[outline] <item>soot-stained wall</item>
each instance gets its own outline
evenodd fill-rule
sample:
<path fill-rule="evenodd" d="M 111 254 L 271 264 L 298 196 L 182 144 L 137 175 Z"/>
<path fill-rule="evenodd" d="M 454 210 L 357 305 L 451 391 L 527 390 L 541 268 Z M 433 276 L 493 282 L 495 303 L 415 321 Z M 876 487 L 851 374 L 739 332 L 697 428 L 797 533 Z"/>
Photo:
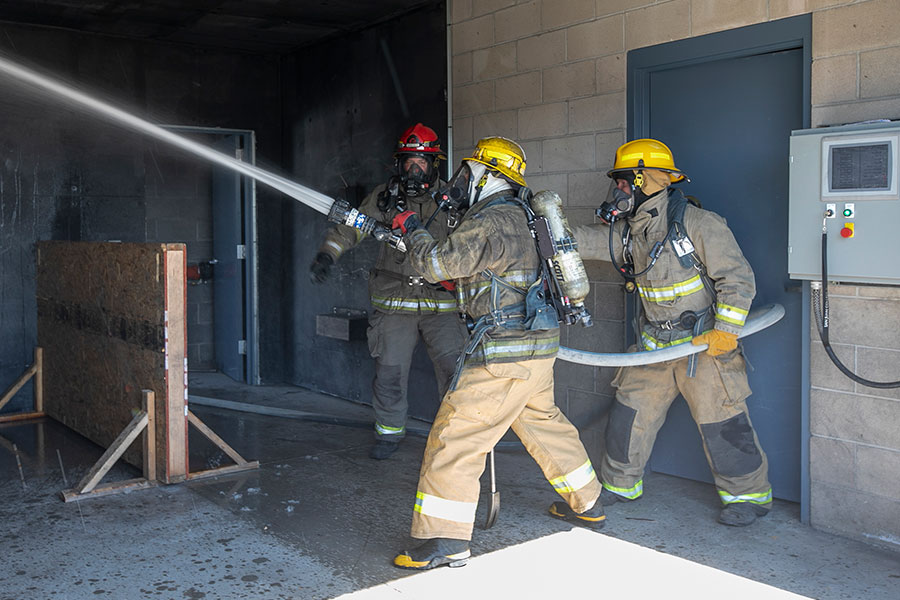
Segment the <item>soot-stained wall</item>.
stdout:
<path fill-rule="evenodd" d="M 3 78 L 0 82 L 0 326 L 0 388 L 6 388 L 31 362 L 36 341 L 35 268 L 34 242 L 40 240 L 118 240 L 130 242 L 156 241 L 161 237 L 179 237 L 173 232 L 158 232 L 157 224 L 168 210 L 173 218 L 194 219 L 192 197 L 166 192 L 167 185 L 177 189 L 181 184 L 156 157 L 157 143 L 58 103 L 41 98 Z M 87 91 L 157 123 L 256 130 L 260 163 L 281 164 L 281 95 L 278 58 L 201 50 L 190 47 L 150 44 L 56 30 L 6 25 L 0 27 L 0 50 L 8 57 L 53 74 Z M 264 381 L 283 380 L 281 304 L 281 239 L 283 206 L 292 202 L 259 186 L 258 207 L 261 324 L 261 374 Z M 30 407 L 30 383 L 4 411 Z M 197 160 L 183 154 L 184 165 L 198 165 Z M 158 241 L 177 242 L 191 240 L 166 239 Z"/>
<path fill-rule="evenodd" d="M 393 171 L 393 149 L 402 130 L 420 121 L 444 135 L 446 128 L 446 61 L 445 6 L 441 4 L 293 56 L 285 62 L 285 131 L 293 176 L 300 182 L 335 198 L 344 198 L 356 203 L 377 184 L 385 182 Z M 367 288 L 368 275 L 380 248 L 372 238 L 345 254 L 334 268 L 328 282 L 314 286 L 308 279 L 308 268 L 329 226 L 324 216 L 296 202 L 285 214 L 285 247 L 292 260 L 286 264 L 285 307 L 287 374 L 289 382 L 369 403 L 374 366 L 365 341 L 341 341 L 315 335 L 315 314 L 331 312 L 336 307 L 371 311 Z M 439 403 L 431 365 L 421 345 L 411 368 L 409 389 L 410 414 L 431 418 Z M 389 60 L 394 64 L 397 81 L 392 78 Z"/>

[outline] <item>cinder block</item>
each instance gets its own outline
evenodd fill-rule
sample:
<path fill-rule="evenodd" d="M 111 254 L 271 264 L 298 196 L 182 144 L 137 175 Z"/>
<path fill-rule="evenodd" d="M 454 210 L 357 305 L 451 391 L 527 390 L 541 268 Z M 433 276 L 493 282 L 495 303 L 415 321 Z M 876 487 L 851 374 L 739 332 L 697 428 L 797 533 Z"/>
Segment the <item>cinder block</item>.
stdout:
<path fill-rule="evenodd" d="M 214 319 L 214 304 L 210 301 L 206 302 L 199 302 L 197 306 L 198 312 L 198 323 L 207 324 L 213 323 Z M 208 285 L 206 287 L 212 288 Z"/>
<path fill-rule="evenodd" d="M 614 283 L 618 283 L 623 281 L 620 273 L 615 270 L 610 261 L 606 260 L 589 260 L 584 263 L 589 280 L 593 283 L 601 282 Z"/>
<path fill-rule="evenodd" d="M 900 380 L 900 351 L 865 347 L 857 347 L 857 368 L 855 372 L 862 377 L 874 382 L 888 382 Z M 875 388 L 866 386 L 858 383 L 856 389 L 858 393 L 896 399 L 900 400 L 900 388 Z M 896 417 L 900 425 L 900 405 Z"/>
<path fill-rule="evenodd" d="M 522 39 L 517 42 L 518 46 L 517 54 L 519 71 L 525 71 L 558 65 L 565 62 L 566 52 L 565 31 L 561 30 L 553 32 Z"/>
<path fill-rule="evenodd" d="M 863 50 L 897 45 L 897 25 L 900 20 L 900 4 L 895 0 L 872 0 L 815 12 L 812 21 L 812 52 L 813 58 L 843 54 Z"/>
<path fill-rule="evenodd" d="M 832 485 L 821 484 L 810 486 L 810 523 L 815 528 L 844 535 L 872 544 L 876 544 L 897 551 L 896 539 L 900 539 L 900 521 L 897 517 L 900 512 L 900 501 L 893 500 Z"/>
<path fill-rule="evenodd" d="M 630 50 L 684 38 L 690 36 L 690 0 L 675 0 L 628 12 L 625 16 L 625 50 Z"/>
<path fill-rule="evenodd" d="M 518 141 L 519 136 L 517 122 L 518 111 L 514 110 L 507 110 L 509 111 L 495 112 L 477 115 L 474 118 L 474 135 L 475 139 L 479 139 L 490 136 L 501 136 Z M 526 167 L 531 167 L 529 163 Z"/>
<path fill-rule="evenodd" d="M 453 119 L 453 143 L 455 147 L 458 146 L 473 147 L 475 143 L 473 131 L 473 124 L 476 118 L 470 117 L 462 117 Z M 456 168 L 456 164 L 449 167 L 451 171 Z"/>
<path fill-rule="evenodd" d="M 569 133 L 579 133 L 593 131 L 607 131 L 621 129 L 625 127 L 625 96 L 623 91 L 609 94 L 574 100 L 569 103 Z"/>
<path fill-rule="evenodd" d="M 541 22 L 544 29 L 547 30 L 553 29 L 574 23 L 594 18 L 595 14 L 594 8 L 595 0 L 563 0 L 549 1 L 545 0 L 542 4 L 541 17 Z"/>
<path fill-rule="evenodd" d="M 543 160 L 543 167 L 545 172 L 555 172 L 582 171 L 592 169 L 595 163 L 595 154 L 594 137 L 590 135 L 576 136 L 571 135 L 566 137 L 546 140 L 542 142 Z"/>
<path fill-rule="evenodd" d="M 592 352 L 624 352 L 622 341 L 624 323 L 606 320 L 600 326 L 596 325 L 589 328 L 584 328 L 579 325 L 568 327 L 568 346 L 572 348 Z M 595 304 L 594 298 L 590 298 L 589 309 L 593 315 L 602 315 L 597 308 L 593 308 Z M 592 294 L 599 287 L 595 285 L 592 289 Z"/>
<path fill-rule="evenodd" d="M 491 111 L 493 108 L 494 96 L 494 81 L 488 81 L 461 86 L 454 86 L 453 101 L 453 111 L 454 117 L 458 117 L 476 114 Z"/>
<path fill-rule="evenodd" d="M 812 12 L 816 10 L 837 4 L 842 4 L 847 2 L 847 0 L 769 0 L 769 20 L 775 20 L 788 17 Z"/>
<path fill-rule="evenodd" d="M 567 133 L 567 102 L 559 102 L 551 104 L 543 104 L 538 106 L 519 109 L 518 121 L 520 125 L 518 129 L 520 139 L 529 139 L 563 135 Z"/>
<path fill-rule="evenodd" d="M 853 392 L 856 388 L 855 383 L 838 369 L 827 355 L 816 331 L 810 345 L 810 383 L 813 387 L 837 391 Z M 856 346 L 844 344 L 832 344 L 833 349 L 839 360 L 852 370 L 856 371 Z"/>
<path fill-rule="evenodd" d="M 859 57 L 860 71 L 860 97 L 869 98 L 900 95 L 900 47 L 896 47 L 861 53 Z M 900 40 L 895 40 L 896 44 Z"/>
<path fill-rule="evenodd" d="M 575 63 L 554 67 L 544 70 L 543 75 L 543 102 L 562 100 L 591 95 L 595 93 L 595 65 L 593 61 L 583 61 Z"/>
<path fill-rule="evenodd" d="M 511 75 L 516 72 L 516 42 L 512 42 L 473 52 L 473 78 L 478 81 Z"/>
<path fill-rule="evenodd" d="M 177 242 L 195 242 L 197 233 L 196 220 L 185 218 L 161 218 L 156 220 L 156 227 L 157 239 L 162 242 L 168 243 Z"/>
<path fill-rule="evenodd" d="M 813 389 L 810 394 L 810 432 L 816 435 L 889 448 L 900 448 L 900 428 L 895 426 L 900 419 L 900 403 L 894 400 Z"/>
<path fill-rule="evenodd" d="M 473 80 L 473 52 L 466 52 L 452 57 L 452 72 L 453 80 L 452 82 L 454 86 L 462 84 L 469 83 Z"/>
<path fill-rule="evenodd" d="M 450 4 L 450 11 L 452 23 L 455 24 L 472 17 L 473 5 L 473 0 L 449 0 Z"/>
<path fill-rule="evenodd" d="M 712 32 L 735 28 L 767 20 L 767 0 L 691 0 L 691 34 L 696 36 Z"/>
<path fill-rule="evenodd" d="M 541 141 L 525 141 L 519 143 L 525 152 L 527 161 L 526 172 L 526 181 L 533 176 L 543 172 L 543 150 Z"/>
<path fill-rule="evenodd" d="M 572 206 L 596 208 L 605 196 L 610 186 L 610 180 L 602 173 L 598 171 L 570 173 L 569 177 L 569 192 L 568 194 L 569 202 L 567 206 Z"/>
<path fill-rule="evenodd" d="M 571 202 L 570 205 L 566 207 L 566 215 L 570 226 L 575 227 L 594 223 L 594 213 L 595 209 L 591 208 L 585 208 L 571 205 Z M 574 174 L 569 174 L 570 179 Z"/>
<path fill-rule="evenodd" d="M 650 5 L 656 3 L 657 0 L 596 0 L 596 6 L 595 10 L 597 18 Z"/>
<path fill-rule="evenodd" d="M 830 318 L 829 328 L 831 341 L 838 343 L 855 344 L 879 348 L 900 349 L 900 339 L 893 327 L 885 327 L 886 323 L 900 323 L 900 302 L 884 299 L 842 298 L 829 296 Z"/>
<path fill-rule="evenodd" d="M 537 33 L 541 30 L 541 22 L 540 15 L 541 5 L 537 0 L 496 12 L 495 18 L 495 41 L 502 42 L 527 37 Z"/>
<path fill-rule="evenodd" d="M 860 445 L 818 436 L 811 436 L 809 444 L 810 458 L 810 480 L 812 485 L 822 483 L 857 488 L 856 477 L 857 468 L 856 461 L 857 449 L 861 447 Z"/>
<path fill-rule="evenodd" d="M 624 15 L 616 15 L 614 16 L 595 20 L 585 23 L 569 27 L 566 34 L 567 42 L 567 59 L 571 61 L 587 58 L 592 58 L 622 52 L 624 48 Z"/>
<path fill-rule="evenodd" d="M 558 386 L 571 390 L 579 390 L 593 392 L 594 386 L 593 367 L 578 364 L 565 361 L 557 360 L 555 364 L 555 380 Z M 564 386 L 560 386 L 560 382 L 564 382 Z"/>
<path fill-rule="evenodd" d="M 889 498 L 900 503 L 900 453 L 900 449 L 891 450 L 861 446 L 857 449 L 857 463 L 858 467 L 857 480 L 857 488 L 864 491 Z"/>
<path fill-rule="evenodd" d="M 564 207 L 567 203 L 567 193 L 566 193 L 568 174 L 555 174 L 553 175 L 543 175 L 527 176 L 527 182 L 529 186 L 535 193 L 544 190 L 551 190 L 559 194 L 563 202 Z"/>
<path fill-rule="evenodd" d="M 618 322 L 614 332 L 616 336 L 609 345 L 609 352 L 624 352 L 623 341 L 623 323 L 625 318 L 624 289 L 624 284 L 617 282 L 613 283 L 599 282 L 592 285 L 594 303 L 592 314 L 597 321 L 595 326 L 599 330 L 611 328 L 608 321 Z"/>
<path fill-rule="evenodd" d="M 541 73 L 536 71 L 506 78 L 495 80 L 495 107 L 500 110 L 541 104 Z"/>
<path fill-rule="evenodd" d="M 213 344 L 215 339 L 214 334 L 214 329 L 212 323 L 196 323 L 192 324 L 188 323 L 188 338 L 191 343 L 195 343 L 202 344 L 206 343 Z"/>
<path fill-rule="evenodd" d="M 494 43 L 493 34 L 493 15 L 487 15 L 482 17 L 453 24 L 451 28 L 452 36 L 452 52 L 454 55 L 473 50 L 490 46 Z"/>
<path fill-rule="evenodd" d="M 615 151 L 625 142 L 625 132 L 623 127 L 620 131 L 616 132 L 600 133 L 596 135 L 596 147 L 597 163 L 596 168 L 605 174 L 613 166 L 615 159 Z M 623 105 L 619 108 L 624 114 L 625 108 L 623 95 Z"/>
<path fill-rule="evenodd" d="M 596 93 L 601 94 L 625 90 L 626 86 L 626 62 L 624 53 L 621 53 L 596 59 Z"/>
<path fill-rule="evenodd" d="M 187 244 L 187 262 L 193 264 L 203 261 L 208 261 L 214 258 L 213 253 L 213 245 L 212 241 L 207 241 L 205 242 L 191 242 Z"/>
<path fill-rule="evenodd" d="M 882 100 L 858 101 L 858 102 L 812 108 L 811 115 L 812 127 L 818 127 L 853 123 L 870 119 L 882 118 L 894 120 L 900 119 L 900 97 Z"/>
<path fill-rule="evenodd" d="M 507 8 L 516 4 L 516 0 L 473 0 L 472 5 L 472 16 L 476 17 L 490 13 L 496 12 L 502 9 Z"/>
<path fill-rule="evenodd" d="M 858 286 L 858 295 L 863 297 L 892 299 L 900 301 L 900 287 L 876 286 Z"/>
<path fill-rule="evenodd" d="M 812 62 L 811 85 L 811 100 L 813 105 L 828 103 L 851 101 L 857 99 L 857 77 L 858 73 L 856 53 L 847 55 L 817 59 Z"/>

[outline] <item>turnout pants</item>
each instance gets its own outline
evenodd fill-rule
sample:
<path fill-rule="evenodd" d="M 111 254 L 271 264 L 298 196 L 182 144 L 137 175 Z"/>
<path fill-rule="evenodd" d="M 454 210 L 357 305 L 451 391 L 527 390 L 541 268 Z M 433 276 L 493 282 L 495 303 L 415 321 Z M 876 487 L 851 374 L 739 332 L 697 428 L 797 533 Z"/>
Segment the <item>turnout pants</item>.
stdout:
<path fill-rule="evenodd" d="M 376 419 L 375 428 L 376 438 L 398 441 L 404 437 L 408 405 L 407 397 L 409 369 L 420 334 L 434 367 L 440 398 L 445 394 L 454 372 L 457 358 L 461 353 L 467 336 L 465 327 L 455 312 L 414 314 L 388 313 L 376 311 L 371 319 L 368 331 L 368 340 L 371 356 L 376 360 L 373 384 L 373 405 Z"/>
<path fill-rule="evenodd" d="M 464 368 L 455 390 L 445 396 L 432 426 L 423 457 L 411 530 L 412 537 L 423 539 L 436 538 L 471 539 L 480 486 L 479 479 L 485 468 L 485 457 L 511 426 L 551 484 L 575 512 L 582 512 L 593 506 L 599 495 L 601 487 L 576 429 L 554 404 L 553 385 L 553 358 Z"/>
<path fill-rule="evenodd" d="M 642 493 L 642 476 L 658 432 L 665 420 L 668 409 L 681 392 L 700 431 L 705 453 L 723 504 L 746 502 L 768 506 L 773 498 L 767 477 L 768 463 L 751 423 L 745 399 L 751 394 L 746 375 L 746 364 L 739 349 L 714 359 L 704 352 L 697 355 L 696 377 L 688 378 L 686 372 L 688 357 L 653 365 L 621 368 L 612 384 L 618 390 L 611 410 L 606 435 L 606 453 L 601 468 L 601 477 L 604 487 L 627 498 L 638 498 Z"/>

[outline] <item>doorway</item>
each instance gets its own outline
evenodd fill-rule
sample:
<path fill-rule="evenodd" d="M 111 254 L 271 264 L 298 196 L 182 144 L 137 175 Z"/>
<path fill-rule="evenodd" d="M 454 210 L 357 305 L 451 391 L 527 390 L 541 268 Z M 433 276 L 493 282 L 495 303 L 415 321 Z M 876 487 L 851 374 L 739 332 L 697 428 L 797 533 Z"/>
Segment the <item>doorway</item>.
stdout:
<path fill-rule="evenodd" d="M 628 139 L 655 137 L 671 147 L 677 166 L 693 180 L 680 186 L 686 193 L 697 197 L 704 207 L 725 217 L 756 275 L 757 292 L 754 307 L 777 302 L 787 309 L 784 319 L 764 332 L 744 339 L 752 395 L 748 400 L 751 416 L 770 464 L 769 475 L 775 497 L 798 502 L 804 494 L 803 471 L 802 409 L 804 404 L 803 341 L 809 332 L 803 326 L 804 293 L 787 273 L 788 161 L 790 131 L 809 126 L 809 103 L 811 17 L 806 15 L 632 51 L 628 55 Z M 651 470 L 712 483 L 698 430 L 683 399 L 678 399 L 658 436 L 650 463 Z"/>
<path fill-rule="evenodd" d="M 188 280 L 187 298 L 188 368 L 194 371 L 220 371 L 236 381 L 259 385 L 257 285 L 256 189 L 254 180 L 223 167 L 202 161 L 171 148 L 156 145 L 151 152 L 151 168 L 156 173 L 148 173 L 148 241 L 183 242 L 187 244 Z M 253 131 L 183 126 L 167 126 L 166 128 L 250 164 L 255 164 L 255 135 Z"/>

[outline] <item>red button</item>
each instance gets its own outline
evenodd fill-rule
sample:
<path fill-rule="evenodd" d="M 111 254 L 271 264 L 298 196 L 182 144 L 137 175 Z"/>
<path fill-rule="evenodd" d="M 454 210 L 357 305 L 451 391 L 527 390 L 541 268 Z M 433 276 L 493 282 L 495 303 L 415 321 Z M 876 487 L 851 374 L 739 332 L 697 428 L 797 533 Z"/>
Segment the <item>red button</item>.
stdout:
<path fill-rule="evenodd" d="M 848 238 L 852 237 L 854 232 L 852 228 L 845 227 L 840 231 L 840 235 L 844 238 Z"/>

